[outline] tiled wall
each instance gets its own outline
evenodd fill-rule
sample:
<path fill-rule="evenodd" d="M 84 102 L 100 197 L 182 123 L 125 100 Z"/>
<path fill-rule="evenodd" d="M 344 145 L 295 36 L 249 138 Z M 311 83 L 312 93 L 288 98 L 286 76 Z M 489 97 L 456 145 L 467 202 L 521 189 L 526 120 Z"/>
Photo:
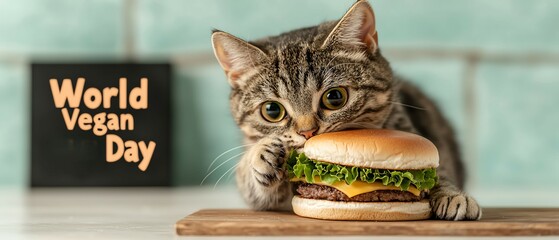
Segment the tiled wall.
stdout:
<path fill-rule="evenodd" d="M 200 184 L 211 162 L 221 153 L 240 144 L 240 135 L 230 116 L 228 108 L 228 88 L 224 75 L 211 57 L 209 38 L 211 28 L 217 28 L 251 39 L 340 17 L 353 1 L 295 0 L 239 0 L 235 1 L 217 0 L 103 0 L 85 1 L 63 0 L 0 0 L 0 108 L 2 120 L 0 129 L 0 185 L 26 185 L 29 144 L 29 62 L 35 59 L 76 60 L 123 59 L 128 56 L 141 60 L 169 60 L 175 63 L 175 75 L 173 92 L 175 181 L 177 185 Z M 471 187 L 488 189 L 526 187 L 535 187 L 559 190 L 559 127 L 559 113 L 556 109 L 559 99 L 559 33 L 555 24 L 559 21 L 559 2 L 548 0 L 525 1 L 521 0 L 465 1 L 422 0 L 371 1 L 376 12 L 381 45 L 397 73 L 415 82 L 433 96 L 455 125 L 468 162 Z M 236 158 L 223 164 L 206 179 L 205 183 L 214 184 L 235 163 Z M 217 160 L 212 168 L 242 152 L 236 149 Z M 227 174 L 219 183 L 230 181 Z"/>

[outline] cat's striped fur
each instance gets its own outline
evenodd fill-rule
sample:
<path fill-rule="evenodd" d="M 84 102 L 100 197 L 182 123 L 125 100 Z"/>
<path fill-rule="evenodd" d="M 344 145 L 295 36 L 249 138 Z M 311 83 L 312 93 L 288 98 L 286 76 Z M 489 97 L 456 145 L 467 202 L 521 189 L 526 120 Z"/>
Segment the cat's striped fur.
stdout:
<path fill-rule="evenodd" d="M 233 117 L 245 135 L 245 141 L 252 144 L 242 158 L 237 168 L 237 184 L 245 200 L 252 208 L 262 210 L 286 209 L 290 207 L 290 201 L 293 193 L 283 166 L 289 150 L 302 147 L 307 138 L 300 132 L 317 129 L 316 134 L 354 128 L 382 128 L 395 129 L 417 133 L 426 137 L 435 143 L 440 152 L 440 166 L 438 170 L 440 183 L 431 193 L 431 201 L 436 218 L 452 220 L 479 219 L 482 211 L 476 201 L 461 191 L 464 183 L 464 172 L 452 128 L 431 100 L 415 87 L 394 77 L 389 64 L 378 49 L 374 15 L 369 4 L 363 0 L 355 3 L 341 20 L 289 32 L 248 43 L 225 32 L 215 31 L 211 37 L 216 55 L 227 76 L 232 88 L 230 100 Z M 341 86 L 348 90 L 348 101 L 340 110 L 328 110 L 320 107 L 321 96 L 326 90 Z M 287 113 L 286 118 L 277 123 L 268 122 L 262 116 L 260 111 L 263 103 L 270 100 L 282 103 Z"/>

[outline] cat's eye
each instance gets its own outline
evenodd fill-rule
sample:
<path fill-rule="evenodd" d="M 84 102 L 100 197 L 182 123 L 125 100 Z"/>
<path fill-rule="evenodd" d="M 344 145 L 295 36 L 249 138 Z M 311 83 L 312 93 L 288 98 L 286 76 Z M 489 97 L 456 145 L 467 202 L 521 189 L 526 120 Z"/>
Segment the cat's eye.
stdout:
<path fill-rule="evenodd" d="M 269 101 L 262 104 L 261 109 L 261 114 L 264 119 L 270 122 L 275 123 L 281 121 L 285 116 L 285 108 L 279 103 L 275 101 Z"/>
<path fill-rule="evenodd" d="M 334 88 L 330 88 L 322 95 L 321 104 L 322 107 L 331 110 L 336 110 L 342 108 L 346 103 L 348 98 L 348 94 L 346 89 L 342 87 L 338 87 Z"/>

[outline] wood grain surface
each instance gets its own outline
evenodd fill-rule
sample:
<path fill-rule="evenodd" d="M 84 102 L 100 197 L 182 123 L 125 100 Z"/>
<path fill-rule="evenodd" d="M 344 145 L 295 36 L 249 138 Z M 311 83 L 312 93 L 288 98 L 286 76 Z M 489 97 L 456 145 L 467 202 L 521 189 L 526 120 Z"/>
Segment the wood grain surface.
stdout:
<path fill-rule="evenodd" d="M 263 212 L 241 209 L 207 209 L 196 212 L 178 221 L 175 226 L 178 235 L 250 236 L 280 236 L 345 235 L 395 235 L 438 236 L 522 236 L 559 235 L 559 208 L 484 208 L 483 217 L 480 221 L 449 221 L 433 220 L 394 222 L 331 221 L 305 218 L 297 216 L 290 212 Z"/>

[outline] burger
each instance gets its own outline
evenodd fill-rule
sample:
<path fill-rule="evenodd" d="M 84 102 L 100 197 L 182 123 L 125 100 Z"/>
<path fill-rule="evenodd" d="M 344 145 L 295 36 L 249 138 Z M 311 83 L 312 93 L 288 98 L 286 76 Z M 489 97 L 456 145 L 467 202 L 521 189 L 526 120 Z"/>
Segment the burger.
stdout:
<path fill-rule="evenodd" d="M 301 152 L 292 151 L 286 163 L 290 180 L 296 184 L 296 194 L 292 200 L 293 212 L 300 216 L 320 219 L 339 220 L 364 220 L 387 221 L 428 219 L 432 213 L 427 194 L 437 183 L 436 167 L 439 163 L 438 151 L 434 144 L 425 138 L 414 134 L 400 131 L 380 129 L 362 129 L 320 134 L 307 140 Z"/>

